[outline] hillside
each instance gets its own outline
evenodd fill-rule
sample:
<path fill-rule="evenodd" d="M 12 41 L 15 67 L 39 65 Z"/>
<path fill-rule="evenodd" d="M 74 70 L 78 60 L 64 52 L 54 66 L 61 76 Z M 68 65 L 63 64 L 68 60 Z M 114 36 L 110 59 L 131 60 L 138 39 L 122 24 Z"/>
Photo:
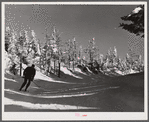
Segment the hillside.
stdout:
<path fill-rule="evenodd" d="M 144 111 L 144 73 L 135 74 L 123 76 L 119 76 L 115 77 L 107 76 L 101 73 L 95 75 L 95 74 L 88 72 L 87 73 L 83 72 L 78 68 L 75 69 L 75 72 L 73 72 L 64 67 L 61 67 L 61 79 L 51 74 L 49 78 L 41 73 L 42 72 L 37 71 L 34 82 L 32 83 L 27 92 L 21 91 L 18 90 L 22 83 L 24 79 L 19 76 L 15 76 L 8 72 L 5 73 L 4 104 L 5 105 L 4 109 L 6 112 L 11 111 L 24 111 L 22 112 L 31 111 L 86 111 L 109 112 L 123 112 L 121 111 L 128 112 L 140 112 Z"/>

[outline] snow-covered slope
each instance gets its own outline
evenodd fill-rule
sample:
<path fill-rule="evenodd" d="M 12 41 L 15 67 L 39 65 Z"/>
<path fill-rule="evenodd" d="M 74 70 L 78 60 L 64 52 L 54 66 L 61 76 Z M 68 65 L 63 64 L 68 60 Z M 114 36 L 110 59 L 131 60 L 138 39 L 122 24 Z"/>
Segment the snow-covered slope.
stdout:
<path fill-rule="evenodd" d="M 112 80 L 112 78 L 102 74 L 98 74 L 96 75 L 91 72 L 86 72 L 88 73 L 83 72 L 78 68 L 72 71 L 62 66 L 61 69 L 61 77 L 59 78 L 51 73 L 49 77 L 41 73 L 37 66 L 37 70 L 34 81 L 33 81 L 28 89 L 29 92 L 20 91 L 18 90 L 23 82 L 23 78 L 17 75 L 12 74 L 6 70 L 4 80 L 4 97 L 3 101 L 4 105 L 4 111 L 10 112 L 11 111 L 15 111 L 13 112 L 20 111 L 54 111 L 52 110 L 61 111 L 67 110 L 71 111 L 73 110 L 80 111 L 136 111 L 143 111 L 143 105 L 142 92 L 139 95 L 137 90 L 139 89 L 139 92 L 144 90 L 140 89 L 140 85 L 142 88 L 142 77 L 138 76 L 136 81 L 135 75 L 133 79 L 127 78 L 123 78 L 126 80 L 121 79 L 117 81 L 117 78 Z M 120 82 L 123 84 L 127 83 L 128 84 L 127 88 L 134 89 L 133 92 L 129 91 L 125 92 L 125 88 Z M 24 70 L 27 67 L 24 63 L 22 66 Z M 127 101 L 127 100 L 123 98 L 132 98 Z M 132 85 L 130 81 L 131 81 L 136 85 Z M 120 104 L 121 108 L 117 108 Z M 138 103 L 136 99 L 140 101 Z M 122 90 L 120 89 L 124 89 L 124 91 Z M 133 96 L 129 95 L 133 94 Z M 126 77 L 128 76 L 123 76 Z"/>
<path fill-rule="evenodd" d="M 68 105 L 54 104 L 48 104 L 48 99 L 53 98 L 68 98 L 84 96 L 92 95 L 96 93 L 96 92 L 86 91 L 86 93 L 82 92 L 71 93 L 67 93 L 63 94 L 64 93 L 59 93 L 60 95 L 57 94 L 53 95 L 48 94 L 51 93 L 55 93 L 64 91 L 73 90 L 74 86 L 75 88 L 81 85 L 78 83 L 79 84 L 74 83 L 77 82 L 76 80 L 81 78 L 82 79 L 81 77 L 77 76 L 71 72 L 66 68 L 61 68 L 62 71 L 66 74 L 66 78 L 69 81 L 69 77 L 67 75 L 74 77 L 73 81 L 69 82 L 55 80 L 56 76 L 53 78 L 46 76 L 40 72 L 38 70 L 35 76 L 35 80 L 34 83 L 32 83 L 28 90 L 30 91 L 28 92 L 21 92 L 18 90 L 21 85 L 23 82 L 23 78 L 22 78 L 19 76 L 15 76 L 9 72 L 8 71 L 5 75 L 5 93 L 6 95 L 4 101 L 4 105 L 10 106 L 14 106 L 23 107 L 25 109 L 48 109 L 53 110 L 58 108 L 60 110 L 67 110 L 72 109 L 70 110 L 77 109 L 94 109 L 94 107 L 88 107 Z M 54 84 L 54 86 L 52 85 L 52 89 L 54 89 L 52 92 L 50 87 L 50 89 L 46 89 L 48 85 L 44 86 L 44 84 L 49 84 L 49 87 L 51 86 L 50 84 Z M 45 99 L 45 103 L 40 103 L 41 99 Z M 21 99 L 25 97 L 25 98 L 29 100 L 26 101 Z M 34 98 L 34 103 L 29 101 Z M 27 66 L 23 64 L 23 69 L 27 67 Z M 75 69 L 79 72 L 82 72 L 78 69 Z M 11 97 L 10 96 L 9 98 L 10 94 L 14 94 Z M 77 84 L 72 86 L 71 84 Z M 40 84 L 40 87 L 37 86 Z M 14 97 L 13 98 L 13 99 L 10 98 Z"/>
<path fill-rule="evenodd" d="M 138 103 L 135 99 L 143 100 L 141 94 L 138 94 L 138 90 L 142 92 L 142 78 L 138 74 L 137 78 L 135 75 L 132 77 L 123 76 L 124 78 L 117 78 L 114 79 L 103 75 L 86 75 L 82 73 L 79 69 L 75 69 L 78 73 L 73 72 L 69 72 L 69 70 L 65 68 L 65 72 L 63 78 L 52 77 L 48 77 L 37 71 L 34 81 L 29 88 L 29 92 L 17 91 L 23 82 L 23 78 L 19 77 L 20 76 L 15 76 L 8 72 L 5 75 L 5 88 L 4 90 L 5 94 L 4 103 L 5 107 L 5 111 L 36 111 L 43 110 L 41 111 L 66 110 L 72 110 L 85 111 L 83 110 L 92 111 L 143 111 L 143 102 Z M 125 92 L 125 86 L 126 85 L 121 85 L 121 81 L 123 84 L 128 83 L 127 90 L 129 86 L 132 89 L 134 89 L 133 92 L 129 91 Z M 121 101 L 126 97 L 130 97 L 131 94 L 133 94 L 132 99 Z M 76 78 L 78 77 L 73 77 L 73 73 L 78 76 L 83 78 L 82 79 Z M 119 106 L 119 103 L 122 107 L 118 109 L 113 106 Z M 130 81 L 130 77 L 133 83 L 132 85 Z M 80 82 L 85 83 L 80 85 Z M 107 104 L 110 107 L 106 107 Z M 92 83 L 94 84 L 89 84 L 89 82 Z M 23 67 L 25 68 L 25 64 Z M 120 89 L 124 89 L 124 91 L 122 90 Z M 121 90 L 121 92 L 117 91 Z M 121 94 L 119 97 L 119 93 Z M 107 101 L 111 101 L 110 103 Z M 63 72 L 63 67 L 62 70 Z"/>

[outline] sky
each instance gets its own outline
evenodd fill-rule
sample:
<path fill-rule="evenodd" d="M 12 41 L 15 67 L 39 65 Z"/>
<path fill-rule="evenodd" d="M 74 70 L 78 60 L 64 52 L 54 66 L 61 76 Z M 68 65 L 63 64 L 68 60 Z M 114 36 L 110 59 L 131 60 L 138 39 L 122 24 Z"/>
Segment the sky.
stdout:
<path fill-rule="evenodd" d="M 126 56 L 126 53 L 130 52 L 130 48 L 133 53 L 141 55 L 143 54 L 142 49 L 143 51 L 143 42 L 144 40 L 126 31 L 119 27 L 119 24 L 122 23 L 121 17 L 130 14 L 132 10 L 138 6 L 136 5 L 44 5 L 33 4 L 29 5 L 5 5 L 5 25 L 10 27 L 17 31 L 24 29 L 28 31 L 34 30 L 36 34 L 38 39 L 43 43 L 45 42 L 44 38 L 46 33 L 44 28 L 48 28 L 47 29 L 50 34 L 53 26 L 57 28 L 61 34 L 61 39 L 65 41 L 71 39 L 75 38 L 78 43 L 78 45 L 82 45 L 83 47 L 87 46 L 89 40 L 95 38 L 96 46 L 98 46 L 100 53 L 106 55 L 111 46 L 112 50 L 115 46 L 117 49 L 118 55 L 122 58 Z"/>

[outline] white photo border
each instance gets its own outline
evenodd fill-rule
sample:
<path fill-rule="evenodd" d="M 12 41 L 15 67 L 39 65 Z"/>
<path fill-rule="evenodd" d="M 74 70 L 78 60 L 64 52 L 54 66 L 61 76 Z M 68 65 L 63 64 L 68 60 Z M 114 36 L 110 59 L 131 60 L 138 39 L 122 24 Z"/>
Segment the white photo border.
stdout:
<path fill-rule="evenodd" d="M 147 54 L 148 50 L 147 35 L 147 2 L 143 1 L 134 2 L 134 1 L 121 2 L 117 1 L 109 2 L 102 2 L 98 1 L 100 2 L 2 2 L 1 6 L 2 22 L 1 20 L 2 29 L 2 33 L 1 31 L 2 37 L 2 46 L 1 50 L 2 54 L 2 120 L 14 121 L 15 120 L 31 120 L 29 121 L 33 120 L 42 121 L 42 120 L 46 121 L 57 120 L 82 120 L 147 120 L 148 118 L 148 73 L 147 67 L 148 61 Z M 25 5 L 34 4 L 40 4 L 45 5 L 43 4 L 50 5 L 136 5 L 143 4 L 145 9 L 145 20 L 144 18 L 145 24 L 145 30 L 144 42 L 145 40 L 144 47 L 144 59 L 145 71 L 145 75 L 144 80 L 145 78 L 144 89 L 144 112 L 5 112 L 4 109 L 4 65 L 4 49 L 5 25 L 4 26 L 5 20 L 5 5 L 7 4 Z M 85 117 L 79 117 L 75 116 L 75 113 L 78 113 L 82 115 L 84 114 L 88 115 Z"/>

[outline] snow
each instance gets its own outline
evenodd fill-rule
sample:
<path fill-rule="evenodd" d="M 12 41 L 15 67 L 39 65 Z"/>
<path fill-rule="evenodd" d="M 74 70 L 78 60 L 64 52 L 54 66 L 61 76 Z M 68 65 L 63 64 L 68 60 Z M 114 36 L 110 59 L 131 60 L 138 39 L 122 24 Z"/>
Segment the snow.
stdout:
<path fill-rule="evenodd" d="M 77 76 L 70 71 L 65 67 L 61 67 L 61 71 L 65 72 L 64 73 L 74 77 L 79 79 L 83 79 L 81 77 Z"/>
<path fill-rule="evenodd" d="M 82 74 L 86 75 L 88 75 L 80 70 L 82 69 L 76 68 L 75 68 L 75 71 Z"/>
<path fill-rule="evenodd" d="M 13 105 L 22 107 L 25 109 L 54 109 L 52 110 L 56 109 L 60 110 L 79 109 L 94 109 L 94 107 L 85 107 L 73 105 L 50 104 L 50 102 L 48 105 L 48 99 L 63 98 L 71 98 L 76 97 L 89 96 L 97 93 L 98 92 L 94 92 L 84 93 L 83 92 L 77 93 L 68 93 L 57 95 L 58 94 L 53 95 L 49 95 L 53 92 L 49 91 L 44 91 L 34 94 L 33 94 L 29 92 L 23 92 L 17 91 L 10 85 L 16 83 L 21 85 L 19 80 L 23 80 L 22 81 L 24 80 L 19 78 L 22 78 L 18 76 L 13 76 L 11 73 L 7 72 L 6 73 L 4 80 L 5 78 L 5 83 L 8 84 L 8 83 L 10 84 L 9 88 L 5 88 L 4 91 L 5 93 L 13 95 L 16 99 L 12 99 L 5 97 L 4 100 L 4 105 Z M 62 81 L 59 81 L 45 75 L 38 71 L 37 72 L 35 76 L 35 80 L 39 81 L 40 80 L 45 80 L 45 82 L 49 82 L 65 84 L 76 84 L 74 83 Z M 81 79 L 81 77 L 77 76 L 71 72 L 66 68 L 62 67 L 61 70 L 66 74 L 72 76 L 77 79 Z M 28 97 L 29 99 L 33 99 L 35 100 L 35 103 L 33 102 L 30 102 L 18 100 L 17 100 L 21 94 L 21 98 L 24 97 Z M 41 89 L 37 87 L 33 86 L 35 85 L 33 84 L 32 83 L 29 89 L 29 90 L 32 89 L 41 91 Z M 38 103 L 36 103 L 37 102 L 35 99 L 44 99 L 44 101 L 47 101 L 46 104 Z M 78 88 L 77 87 L 70 89 L 71 90 L 79 90 L 82 88 Z M 79 68 L 75 68 L 76 71 L 82 73 L 83 73 Z M 27 66 L 24 64 L 22 64 L 23 69 L 25 69 Z M 88 87 L 83 87 L 86 88 L 90 88 Z M 12 82 L 7 82 L 10 81 Z M 46 98 L 47 100 L 45 100 Z"/>
<path fill-rule="evenodd" d="M 40 45 L 38 43 L 37 50 L 37 52 L 40 56 L 41 54 Z"/>
<path fill-rule="evenodd" d="M 123 72 L 119 70 L 115 70 L 115 72 L 121 75 L 125 75 L 124 74 Z"/>
<path fill-rule="evenodd" d="M 59 98 L 57 99 L 64 98 L 70 98 L 86 96 L 90 96 L 97 93 L 97 91 L 96 90 L 91 92 L 76 92 L 70 93 L 66 90 L 64 91 L 69 93 L 51 95 L 51 93 L 57 93 L 61 91 L 47 91 L 47 89 L 37 87 L 35 84 L 31 83 L 31 86 L 29 87 L 29 91 L 31 90 L 31 94 L 30 92 L 21 92 L 15 89 L 13 84 L 15 84 L 15 88 L 16 87 L 20 87 L 23 81 L 23 79 L 19 76 L 15 76 L 9 72 L 7 72 L 6 71 L 4 81 L 5 79 L 5 84 L 8 84 L 6 88 L 4 90 L 5 93 L 10 94 L 15 98 L 13 99 L 5 97 L 4 101 L 4 105 L 13 105 L 20 106 L 27 109 L 60 109 L 64 110 L 71 109 L 95 109 L 92 107 L 85 107 L 72 105 L 50 104 L 49 105 L 48 99 L 54 99 Z M 35 79 L 36 83 L 41 80 L 43 81 L 43 80 L 48 83 L 59 83 L 59 86 L 60 85 L 70 85 L 72 86 L 69 86 L 69 90 L 71 91 L 76 90 L 74 91 L 92 88 L 96 87 L 97 86 L 89 87 L 77 87 L 71 88 L 73 86 L 70 84 L 77 84 L 75 85 L 81 84 L 76 80 L 82 80 L 85 82 L 89 82 L 90 82 L 91 78 L 89 79 L 88 76 L 84 73 L 78 68 L 74 68 L 76 69 L 72 72 L 71 71 L 65 67 L 61 67 L 61 71 L 65 73 L 66 76 L 65 76 L 68 81 L 72 81 L 71 82 L 67 82 L 64 80 L 62 81 L 54 79 L 56 78 L 50 77 L 49 77 L 43 74 L 38 70 L 36 72 Z M 20 99 L 20 94 L 22 99 L 22 97 L 23 97 L 31 99 L 34 99 L 34 103 L 26 101 L 22 101 L 18 99 Z M 39 101 L 35 99 L 45 99 L 43 100 L 47 102 L 44 104 L 40 103 L 40 102 L 37 104 L 35 103 Z M 88 79 L 85 81 L 82 79 L 81 74 L 85 77 L 87 77 Z M 23 64 L 22 63 L 23 70 L 28 66 L 24 64 Z M 73 72 L 78 72 L 81 75 L 75 75 Z M 73 79 L 70 77 L 68 76 L 71 76 L 75 79 Z M 35 91 L 37 91 L 37 93 L 32 93 Z M 56 87 L 58 84 L 54 84 L 57 85 L 53 87 Z M 63 88 L 64 87 L 60 88 L 63 89 Z M 36 69 L 38 68 L 37 66 Z M 20 88 L 16 88 L 18 89 Z M 45 100 L 46 98 L 47 100 Z M 69 77 L 66 77 L 67 76 Z"/>
<path fill-rule="evenodd" d="M 86 67 L 89 73 L 92 73 L 92 71 L 87 67 Z"/>
<path fill-rule="evenodd" d="M 82 94 L 74 94 L 70 95 L 72 94 L 68 95 L 69 94 L 63 95 L 58 95 L 52 96 L 48 95 L 48 96 L 43 94 L 39 95 L 39 94 L 36 95 L 30 94 L 26 92 L 19 92 L 9 89 L 5 89 L 5 91 L 10 93 L 11 94 L 16 94 L 30 97 L 39 98 L 62 98 L 71 97 L 82 96 Z M 94 93 L 87 93 L 89 94 L 85 93 L 87 94 L 83 94 L 83 96 L 90 95 L 96 94 Z"/>
<path fill-rule="evenodd" d="M 137 13 L 143 8 L 140 7 L 138 7 L 134 9 L 133 12 L 133 13 Z"/>
<path fill-rule="evenodd" d="M 140 72 L 130 69 L 130 74 L 138 73 Z"/>
<path fill-rule="evenodd" d="M 6 70 L 10 65 L 11 61 L 10 63 L 11 60 L 8 58 L 8 54 L 5 50 L 5 61 L 4 66 Z"/>
<path fill-rule="evenodd" d="M 40 56 L 38 56 L 33 60 L 40 60 Z"/>
<path fill-rule="evenodd" d="M 10 79 L 5 77 L 4 80 L 13 81 L 14 82 L 18 82 L 16 80 Z"/>
<path fill-rule="evenodd" d="M 8 98 L 5 98 L 5 105 L 12 105 L 21 106 L 25 108 L 32 109 L 56 109 L 65 110 L 69 109 L 67 110 L 72 109 L 96 109 L 93 107 L 86 107 L 76 106 L 68 105 L 54 104 L 37 104 L 26 102 L 12 100 Z"/>
<path fill-rule="evenodd" d="M 124 71 L 123 72 L 117 69 L 115 69 L 115 72 L 121 75 L 125 75 L 132 74 L 139 73 L 139 72 L 132 69 Z"/>
<path fill-rule="evenodd" d="M 79 68 L 74 68 L 74 71 L 71 71 L 65 67 L 61 66 L 61 72 L 63 72 L 64 73 L 62 78 L 59 78 L 56 76 L 49 77 L 41 73 L 40 70 L 37 70 L 34 81 L 36 83 L 42 87 L 38 87 L 33 83 L 32 82 L 28 90 L 29 92 L 20 91 L 18 90 L 22 84 L 24 79 L 19 76 L 15 76 L 9 72 L 5 72 L 5 76 L 4 78 L 5 82 L 5 86 L 4 90 L 5 96 L 3 100 L 7 110 L 15 108 L 14 111 L 17 111 L 18 109 L 24 111 L 27 110 L 81 110 L 86 110 L 101 109 L 99 108 L 104 106 L 105 100 L 101 100 L 106 98 L 103 97 L 101 98 L 98 96 L 103 94 L 106 95 L 108 94 L 103 92 L 109 91 L 107 90 L 112 89 L 117 89 L 120 87 L 118 86 L 112 86 L 104 84 L 106 76 L 102 74 L 94 75 L 87 67 L 87 69 L 90 74 L 82 72 Z M 27 66 L 28 65 L 23 64 L 22 63 L 23 71 Z M 117 70 L 115 72 L 120 73 L 118 74 L 124 75 L 124 73 Z M 135 71 L 130 69 L 129 73 L 135 73 Z M 38 66 L 34 68 L 38 69 Z M 94 84 L 94 83 L 98 83 L 99 84 Z M 108 99 L 109 101 L 109 97 L 107 97 Z M 103 103 L 103 105 L 99 105 Z"/>
<path fill-rule="evenodd" d="M 132 69 L 124 71 L 127 73 L 125 74 L 130 74 L 139 73 L 139 72 Z"/>
<path fill-rule="evenodd" d="M 62 81 L 55 80 L 45 75 L 38 71 L 37 70 L 35 77 L 35 79 L 37 79 L 41 80 L 39 79 L 44 80 L 48 82 L 62 83 L 69 84 L 73 84 L 75 83 L 70 83 Z M 65 74 L 68 74 L 74 77 L 82 79 L 81 78 L 81 77 L 76 76 L 70 72 L 67 68 L 61 68 L 62 72 L 63 70 Z"/>
<path fill-rule="evenodd" d="M 27 65 L 26 65 L 22 63 L 22 65 L 23 69 L 27 68 Z"/>
<path fill-rule="evenodd" d="M 143 9 L 140 7 L 135 8 L 132 12 L 132 13 L 129 14 L 128 17 L 129 17 L 133 14 L 135 14 L 139 12 L 139 11 Z"/>
<path fill-rule="evenodd" d="M 74 83 L 63 82 L 65 81 L 58 81 L 57 79 L 57 81 L 43 74 L 39 71 L 38 72 L 39 69 L 37 66 L 36 69 L 38 69 L 36 72 L 35 79 L 37 79 L 41 80 L 39 79 L 44 80 L 48 82 L 54 82 L 61 83 L 72 84 Z M 77 78 L 80 78 L 81 80 L 81 77 L 78 77 L 73 74 L 67 69 L 63 68 L 65 69 L 61 68 L 62 70 L 63 72 L 64 70 L 64 73 L 68 74 Z M 28 65 L 22 64 L 23 69 L 25 69 L 27 66 Z M 22 74 L 23 74 L 23 73 L 22 72 Z"/>

